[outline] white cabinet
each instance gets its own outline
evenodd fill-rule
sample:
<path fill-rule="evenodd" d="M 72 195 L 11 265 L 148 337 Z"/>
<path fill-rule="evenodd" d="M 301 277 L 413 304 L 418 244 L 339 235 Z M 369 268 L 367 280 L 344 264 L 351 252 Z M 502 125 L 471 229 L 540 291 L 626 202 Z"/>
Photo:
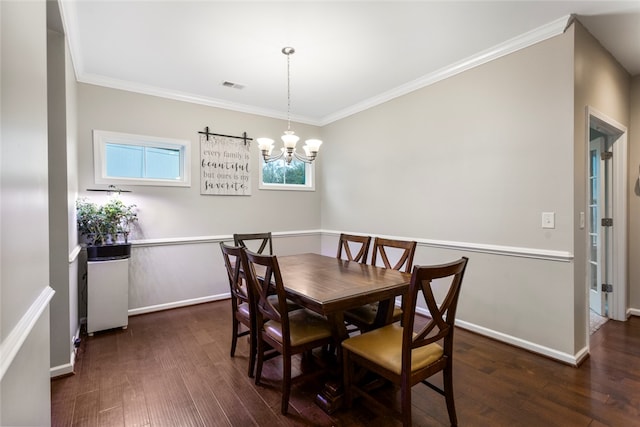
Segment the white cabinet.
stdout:
<path fill-rule="evenodd" d="M 128 275 L 129 259 L 123 259 L 103 261 L 88 261 L 87 282 L 88 295 L 87 308 L 87 332 L 90 336 L 96 331 L 120 327 L 126 329 L 128 322 Z"/>

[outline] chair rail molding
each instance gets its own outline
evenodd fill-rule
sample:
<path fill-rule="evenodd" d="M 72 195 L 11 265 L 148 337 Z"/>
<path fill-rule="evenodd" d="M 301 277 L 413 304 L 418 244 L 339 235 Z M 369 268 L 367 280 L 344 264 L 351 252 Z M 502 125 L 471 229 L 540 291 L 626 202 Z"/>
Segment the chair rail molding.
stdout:
<path fill-rule="evenodd" d="M 550 261 L 571 262 L 574 258 L 573 253 L 566 251 L 562 251 L 532 248 L 507 246 L 500 245 L 453 241 L 438 240 L 419 238 L 408 236 L 398 236 L 376 235 L 387 239 L 408 240 L 417 240 L 418 246 L 427 247 L 475 252 L 497 255 L 518 257 L 538 259 Z M 323 230 L 320 232 L 324 235 L 334 236 L 338 237 L 342 233 L 359 234 L 345 231 Z"/>
<path fill-rule="evenodd" d="M 78 257 L 82 250 L 83 249 L 81 245 L 76 245 L 72 250 L 69 255 L 69 264 L 70 264 L 77 260 Z"/>
<path fill-rule="evenodd" d="M 573 253 L 566 251 L 488 244 L 428 239 L 404 236 L 376 235 L 379 237 L 402 240 L 417 240 L 418 246 L 475 252 L 497 255 L 520 257 L 562 262 L 572 262 L 574 258 Z M 222 241 L 233 241 L 233 235 L 213 235 L 209 236 L 193 236 L 132 240 L 132 247 L 144 247 L 209 243 L 218 243 Z M 341 233 L 358 235 L 363 233 L 356 232 L 316 229 L 306 230 L 272 232 L 272 238 L 284 238 L 310 236 L 334 236 L 338 237 Z"/>
<path fill-rule="evenodd" d="M 14 359 L 35 325 L 49 304 L 55 292 L 51 287 L 46 286 L 41 292 L 8 335 L 0 344 L 0 381 L 2 379 L 12 363 Z"/>
<path fill-rule="evenodd" d="M 203 243 L 217 243 L 225 241 L 233 241 L 233 234 L 228 235 L 194 236 L 179 237 L 131 240 L 132 247 L 147 247 L 156 246 L 179 245 L 185 245 Z M 302 230 L 298 231 L 294 231 L 272 232 L 272 238 L 278 238 L 297 237 L 318 235 L 322 234 L 322 230 Z"/>

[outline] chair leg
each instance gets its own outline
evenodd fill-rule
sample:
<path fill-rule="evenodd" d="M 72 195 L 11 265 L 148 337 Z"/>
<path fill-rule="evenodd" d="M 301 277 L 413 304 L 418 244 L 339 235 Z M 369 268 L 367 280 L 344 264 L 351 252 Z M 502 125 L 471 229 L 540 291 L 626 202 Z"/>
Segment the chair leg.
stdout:
<path fill-rule="evenodd" d="M 238 333 L 239 323 L 236 317 L 235 318 L 235 313 L 232 313 L 233 318 L 232 319 L 232 338 L 230 354 L 231 357 L 234 357 L 235 353 L 238 336 Z"/>
<path fill-rule="evenodd" d="M 256 344 L 256 339 L 254 329 L 249 334 L 250 350 L 250 354 L 248 370 L 248 376 L 252 379 L 254 376 L 254 368 L 256 360 L 256 351 L 257 353 Z"/>
<path fill-rule="evenodd" d="M 453 389 L 453 373 L 451 364 L 450 360 L 448 364 L 443 371 L 443 383 L 445 395 L 446 403 L 450 421 L 451 426 L 457 426 L 457 418 L 456 414 L 454 398 Z"/>
<path fill-rule="evenodd" d="M 351 408 L 353 399 L 352 382 L 353 373 L 353 369 L 354 369 L 349 357 L 349 351 L 344 349 L 342 350 L 343 360 L 343 367 L 342 365 L 343 375 L 344 399 L 346 408 Z"/>
<path fill-rule="evenodd" d="M 402 417 L 403 427 L 410 427 L 412 424 L 411 398 L 411 385 L 409 384 L 408 379 L 402 382 L 404 383 L 401 386 L 401 403 Z"/>
<path fill-rule="evenodd" d="M 288 354 L 283 354 L 283 376 L 282 391 L 281 414 L 286 415 L 288 411 L 288 405 L 290 393 L 291 385 L 291 356 Z"/>
<path fill-rule="evenodd" d="M 264 348 L 264 342 L 261 336 L 256 337 L 257 345 L 257 363 L 255 377 L 255 385 L 259 385 L 260 382 L 263 363 L 263 358 L 265 349 Z"/>

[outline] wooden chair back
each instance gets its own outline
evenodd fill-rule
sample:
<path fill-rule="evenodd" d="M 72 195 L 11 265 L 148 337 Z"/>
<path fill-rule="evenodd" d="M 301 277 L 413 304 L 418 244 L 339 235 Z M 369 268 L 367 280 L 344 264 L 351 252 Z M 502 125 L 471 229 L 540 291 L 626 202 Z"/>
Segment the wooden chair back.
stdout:
<path fill-rule="evenodd" d="M 247 280 L 255 298 L 256 314 L 256 324 L 261 325 L 271 320 L 281 323 L 283 341 L 283 345 L 287 346 L 289 338 L 289 317 L 286 309 L 287 305 L 286 296 L 277 257 L 273 255 L 263 255 L 244 249 L 242 254 L 243 262 L 243 267 L 247 275 Z M 268 297 L 273 294 L 274 287 L 277 298 L 277 305 L 274 300 Z M 285 308 L 281 314 L 280 308 Z M 259 277 L 257 271 L 261 272 Z"/>
<path fill-rule="evenodd" d="M 337 258 L 342 259 L 343 250 L 348 261 L 360 262 L 361 263 L 366 264 L 371 238 L 370 236 L 366 236 L 350 235 L 342 233 L 340 236 L 338 245 Z M 353 244 L 357 251 L 354 257 L 351 244 Z"/>
<path fill-rule="evenodd" d="M 255 333 L 256 325 L 255 305 L 253 295 L 243 272 L 242 267 L 242 256 L 245 250 L 241 247 L 228 245 L 220 241 L 220 245 L 229 281 L 232 309 L 232 334 L 230 356 L 234 358 L 238 338 L 244 336 L 249 335 L 250 345 L 250 358 L 248 368 L 248 376 L 253 378 L 256 352 L 256 337 Z M 241 325 L 245 326 L 247 330 L 241 331 Z"/>
<path fill-rule="evenodd" d="M 405 307 L 403 315 L 402 364 L 402 375 L 424 376 L 421 372 L 411 372 L 411 352 L 417 348 L 425 346 L 443 339 L 443 357 L 451 363 L 453 346 L 454 324 L 461 286 L 468 260 L 467 256 L 460 259 L 446 264 L 427 266 L 414 266 L 410 286 L 408 292 L 405 296 Z M 419 331 L 414 332 L 414 323 L 416 312 L 416 307 L 419 294 L 423 296 L 431 318 Z M 436 279 L 438 287 L 444 286 L 448 281 L 448 289 L 443 300 L 439 304 L 434 295 L 433 286 Z M 413 378 L 405 378 L 412 384 L 414 384 Z"/>
<path fill-rule="evenodd" d="M 415 241 L 406 241 L 389 239 L 376 237 L 374 241 L 373 252 L 371 261 L 371 265 L 377 266 L 378 254 L 385 268 L 393 269 L 398 271 L 411 272 L 413 265 L 413 260 L 417 244 Z M 393 248 L 391 250 L 398 249 L 400 255 L 396 263 L 392 265 L 389 259 L 388 249 Z"/>
<path fill-rule="evenodd" d="M 220 241 L 220 245 L 224 260 L 229 282 L 233 309 L 234 313 L 237 309 L 237 306 L 243 302 L 250 303 L 252 299 L 249 294 L 249 289 L 243 277 L 241 268 L 242 264 L 241 257 L 243 252 L 243 248 L 238 246 L 231 246 Z"/>
<path fill-rule="evenodd" d="M 453 388 L 452 352 L 453 348 L 454 321 L 462 282 L 468 259 L 464 257 L 456 261 L 439 265 L 414 267 L 408 292 L 405 296 L 405 306 L 402 324 L 395 323 L 351 337 L 342 342 L 343 350 L 343 368 L 346 406 L 351 407 L 354 392 L 371 402 L 379 403 L 366 387 L 362 387 L 353 380 L 356 378 L 354 366 L 359 365 L 382 376 L 400 388 L 401 413 L 403 426 L 408 427 L 412 425 L 412 416 L 411 387 L 418 383 L 423 383 L 444 396 L 451 425 L 457 425 Z M 423 296 L 432 318 L 424 326 L 415 332 L 416 307 L 419 294 Z M 431 383 L 427 379 L 438 372 L 442 372 L 442 388 Z M 438 303 L 434 294 L 434 285 L 440 290 L 447 285 L 445 298 Z M 398 359 L 398 344 L 402 345 Z"/>
<path fill-rule="evenodd" d="M 259 254 L 263 254 L 268 247 L 267 255 L 273 255 L 272 236 L 272 232 L 265 232 L 263 233 L 237 234 L 233 234 L 235 246 L 240 246 L 248 249 Z M 246 242 L 252 242 L 247 246 Z"/>
<path fill-rule="evenodd" d="M 307 372 L 303 372 L 295 378 L 292 378 L 292 358 L 294 354 L 309 353 L 314 348 L 326 346 L 335 343 L 332 332 L 332 328 L 327 319 L 322 316 L 309 312 L 305 309 L 297 309 L 289 311 L 286 295 L 277 257 L 272 255 L 263 255 L 244 249 L 242 254 L 243 266 L 250 285 L 255 295 L 257 308 L 256 313 L 256 331 L 260 338 L 257 341 L 257 363 L 255 379 L 256 384 L 260 383 L 263 363 L 266 358 L 281 354 L 283 358 L 282 369 L 282 388 L 281 413 L 287 415 L 292 382 L 324 373 L 326 369 L 311 369 Z M 277 298 L 273 298 L 274 287 Z"/>

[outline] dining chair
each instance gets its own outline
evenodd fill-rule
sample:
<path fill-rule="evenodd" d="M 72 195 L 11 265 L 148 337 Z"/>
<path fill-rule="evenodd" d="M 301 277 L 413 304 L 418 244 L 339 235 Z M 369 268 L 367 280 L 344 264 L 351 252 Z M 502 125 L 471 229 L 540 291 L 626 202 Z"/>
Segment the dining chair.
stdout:
<path fill-rule="evenodd" d="M 220 245 L 226 267 L 230 288 L 232 311 L 232 336 L 230 356 L 234 358 L 238 338 L 249 335 L 250 351 L 250 357 L 248 369 L 248 376 L 252 378 L 255 364 L 255 356 L 257 352 L 255 330 L 256 330 L 255 307 L 253 296 L 244 278 L 241 268 L 242 263 L 241 258 L 244 248 L 237 246 L 231 246 L 220 241 Z"/>
<path fill-rule="evenodd" d="M 411 272 L 415 252 L 417 245 L 417 241 L 407 241 L 377 237 L 374 240 L 371 265 L 375 266 L 379 265 L 379 261 L 386 268 L 407 272 Z M 370 330 L 378 323 L 377 319 L 379 303 L 371 303 L 345 312 L 344 317 L 347 322 L 354 325 L 362 331 Z M 396 322 L 402 319 L 402 309 L 394 305 L 393 306 L 392 322 Z"/>
<path fill-rule="evenodd" d="M 341 233 L 339 240 L 337 254 L 336 258 L 342 259 L 343 251 L 348 261 L 353 261 L 362 263 L 366 263 L 371 240 L 371 236 L 366 236 L 352 235 Z M 352 247 L 355 247 L 356 255 L 354 256 L 352 251 Z"/>
<path fill-rule="evenodd" d="M 242 254 L 243 269 L 248 272 L 247 278 L 256 298 L 256 324 L 261 326 L 256 328 L 257 344 L 257 363 L 255 379 L 255 384 L 260 384 L 263 364 L 267 350 L 273 349 L 283 356 L 283 371 L 281 413 L 286 415 L 288 411 L 288 405 L 292 381 L 296 382 L 325 372 L 325 369 L 315 369 L 308 373 L 303 373 L 295 378 L 291 379 L 292 361 L 292 356 L 296 354 L 305 354 L 315 348 L 322 347 L 335 343 L 330 324 L 325 317 L 302 308 L 292 311 L 283 310 L 287 305 L 285 289 L 278 262 L 277 257 L 272 255 L 261 255 L 245 249 Z M 269 287 L 274 287 L 277 298 L 277 305 L 269 298 Z M 256 269 L 261 273 L 259 278 Z"/>
<path fill-rule="evenodd" d="M 268 255 L 273 255 L 272 236 L 272 232 L 265 232 L 263 233 L 237 234 L 233 234 L 234 241 L 234 245 L 243 247 L 260 254 L 263 254 L 268 247 Z M 246 242 L 252 242 L 247 246 Z"/>
<path fill-rule="evenodd" d="M 411 388 L 418 383 L 423 383 L 444 396 L 451 425 L 457 426 L 453 389 L 453 349 L 454 321 L 462 282 L 468 259 L 464 257 L 448 264 L 429 266 L 414 266 L 409 290 L 405 297 L 405 307 L 402 324 L 395 323 L 349 338 L 342 342 L 343 354 L 343 369 L 346 407 L 351 407 L 355 393 L 374 405 L 379 402 L 355 382 L 355 365 L 375 373 L 391 382 L 400 388 L 401 416 L 404 427 L 411 425 Z M 425 326 L 414 332 L 418 294 L 422 294 L 431 317 Z M 443 374 L 443 388 L 437 387 L 426 380 L 441 370 Z M 446 296 L 440 301 L 436 301 L 433 289 L 434 285 L 440 292 L 446 290 Z"/>

